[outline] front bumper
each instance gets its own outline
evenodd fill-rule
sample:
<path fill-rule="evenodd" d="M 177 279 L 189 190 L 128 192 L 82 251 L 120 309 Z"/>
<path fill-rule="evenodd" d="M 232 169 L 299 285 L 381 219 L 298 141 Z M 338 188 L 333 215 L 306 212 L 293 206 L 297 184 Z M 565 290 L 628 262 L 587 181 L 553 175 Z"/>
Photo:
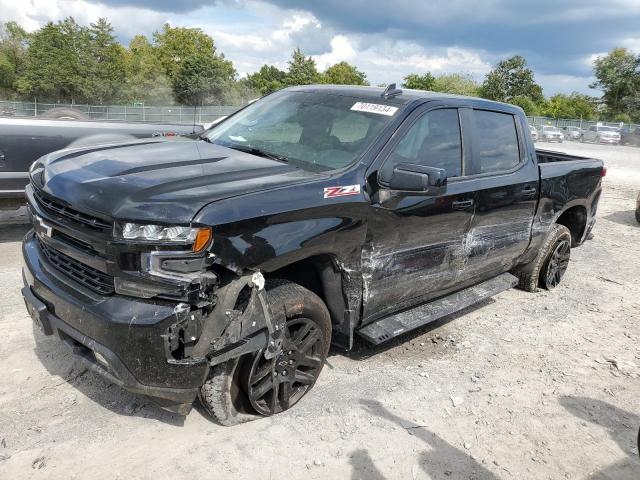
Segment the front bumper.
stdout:
<path fill-rule="evenodd" d="M 209 368 L 206 360 L 173 360 L 167 350 L 166 339 L 168 328 L 184 319 L 189 313 L 189 309 L 179 308 L 179 304 L 163 301 L 137 299 L 120 295 L 100 296 L 58 273 L 47 261 L 40 248 L 33 232 L 29 232 L 23 242 L 24 269 L 23 274 L 25 286 L 22 291 L 29 312 L 46 335 L 56 334 L 66 343 L 73 347 L 74 352 L 88 367 L 108 380 L 130 391 L 153 397 L 163 407 L 182 414 L 188 413 L 195 398 L 208 373 Z"/>
<path fill-rule="evenodd" d="M 619 138 L 615 138 L 599 137 L 598 140 L 599 143 L 608 144 L 618 144 L 620 143 L 620 139 Z"/>

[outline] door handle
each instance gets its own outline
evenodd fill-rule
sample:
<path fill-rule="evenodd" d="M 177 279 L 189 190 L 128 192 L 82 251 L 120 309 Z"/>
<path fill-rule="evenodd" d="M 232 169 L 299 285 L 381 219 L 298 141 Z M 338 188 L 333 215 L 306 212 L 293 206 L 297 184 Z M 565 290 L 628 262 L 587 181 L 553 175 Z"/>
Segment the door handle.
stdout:
<path fill-rule="evenodd" d="M 458 210 L 463 210 L 473 206 L 474 201 L 472 200 L 463 200 L 461 201 L 453 201 L 452 204 L 452 208 Z"/>

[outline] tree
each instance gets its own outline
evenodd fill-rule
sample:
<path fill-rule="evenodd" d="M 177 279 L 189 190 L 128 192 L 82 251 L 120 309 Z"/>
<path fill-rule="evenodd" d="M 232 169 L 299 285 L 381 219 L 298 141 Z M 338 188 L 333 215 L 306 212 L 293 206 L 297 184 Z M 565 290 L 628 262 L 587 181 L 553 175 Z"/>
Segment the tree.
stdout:
<path fill-rule="evenodd" d="M 540 107 L 538 103 L 534 102 L 531 98 L 523 96 L 519 96 L 511 99 L 510 103 L 517 106 L 523 109 L 526 115 L 531 116 L 535 116 L 540 115 Z"/>
<path fill-rule="evenodd" d="M 247 76 L 245 80 L 246 85 L 253 89 L 261 95 L 266 95 L 284 87 L 286 78 L 286 73 L 274 66 L 264 64 L 259 71 Z"/>
<path fill-rule="evenodd" d="M 25 31 L 14 22 L 8 22 L 5 24 L 0 23 L 0 91 L 8 95 L 12 94 L 14 87 L 14 83 L 23 70 L 29 35 Z"/>
<path fill-rule="evenodd" d="M 613 116 L 621 114 L 626 114 L 634 118 L 640 118 L 640 58 L 625 48 L 615 48 L 605 56 L 597 58 L 594 62 L 594 74 L 597 80 L 590 87 L 601 89 L 603 93 L 603 100 L 607 108 L 608 115 Z"/>
<path fill-rule="evenodd" d="M 415 74 L 411 74 L 407 75 L 404 79 L 403 86 L 404 88 L 413 89 L 433 91 L 436 83 L 436 79 L 431 73 L 427 72 L 427 73 L 423 75 Z"/>
<path fill-rule="evenodd" d="M 15 83 L 19 93 L 29 98 L 54 101 L 86 101 L 89 99 L 85 96 L 87 80 L 90 74 L 88 67 L 90 63 L 89 57 L 91 39 L 87 29 L 78 25 L 73 18 L 69 17 L 55 24 L 50 22 L 32 34 L 29 48 L 25 57 L 25 65 L 24 70 Z"/>
<path fill-rule="evenodd" d="M 486 78 L 481 87 L 480 92 L 481 96 L 493 100 L 505 102 L 509 102 L 518 97 L 526 97 L 537 103 L 543 101 L 542 89 L 539 85 L 535 83 L 533 71 L 526 66 L 526 60 L 520 56 L 515 56 L 500 62 L 487 74 Z"/>
<path fill-rule="evenodd" d="M 342 61 L 328 68 L 322 75 L 322 83 L 344 85 L 369 85 L 366 79 L 366 75 L 355 67 L 344 61 Z"/>
<path fill-rule="evenodd" d="M 296 48 L 293 53 L 291 58 L 288 63 L 289 67 L 285 79 L 285 84 L 289 86 L 298 85 L 307 85 L 317 83 L 321 79 L 317 69 L 315 61 L 310 57 L 306 57 L 299 48 Z"/>
<path fill-rule="evenodd" d="M 202 105 L 209 96 L 220 96 L 233 80 L 236 74 L 231 62 L 219 57 L 202 52 L 193 54 L 185 58 L 181 63 L 181 67 L 176 73 L 173 80 L 173 91 L 178 102 L 189 105 Z"/>
<path fill-rule="evenodd" d="M 159 105 L 173 102 L 173 94 L 170 81 L 167 76 L 162 65 L 157 57 L 154 48 L 144 35 L 137 35 L 131 41 L 125 55 L 125 80 L 123 90 L 123 96 L 126 101 L 149 103 Z"/>
<path fill-rule="evenodd" d="M 155 51 L 158 59 L 162 65 L 169 79 L 173 80 L 187 58 L 199 55 L 216 55 L 216 50 L 213 39 L 198 28 L 171 27 L 168 23 L 163 26 L 162 31 L 157 31 L 153 34 Z"/>
<path fill-rule="evenodd" d="M 593 120 L 596 116 L 597 99 L 575 92 L 570 95 L 558 94 L 553 96 L 545 102 L 541 110 L 544 116 L 555 118 L 581 118 L 587 120 Z"/>
<path fill-rule="evenodd" d="M 95 23 L 90 25 L 89 31 L 90 41 L 89 75 L 84 86 L 86 98 L 94 99 L 93 101 L 101 104 L 115 101 L 123 96 L 123 86 L 126 72 L 125 65 L 125 50 L 116 40 L 113 34 L 113 27 L 105 18 L 101 18 Z"/>
<path fill-rule="evenodd" d="M 432 91 L 471 96 L 478 96 L 480 86 L 473 78 L 471 75 L 454 73 L 452 74 L 446 74 L 438 75 L 435 79 L 432 86 Z"/>

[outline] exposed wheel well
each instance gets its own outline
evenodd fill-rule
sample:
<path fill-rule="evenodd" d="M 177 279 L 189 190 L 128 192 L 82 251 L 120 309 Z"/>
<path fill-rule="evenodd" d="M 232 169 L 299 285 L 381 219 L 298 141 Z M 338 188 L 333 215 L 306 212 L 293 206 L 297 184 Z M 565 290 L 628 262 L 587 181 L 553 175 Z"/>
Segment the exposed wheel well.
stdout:
<path fill-rule="evenodd" d="M 579 244 L 585 230 L 587 222 L 587 211 L 585 207 L 581 206 L 574 206 L 563 212 L 557 220 L 556 223 L 566 226 L 570 231 L 572 239 L 572 246 L 575 246 Z"/>
<path fill-rule="evenodd" d="M 330 312 L 333 324 L 342 323 L 346 306 L 343 290 L 341 273 L 333 257 L 329 255 L 318 255 L 295 262 L 280 269 L 270 272 L 263 272 L 267 279 L 284 279 L 301 285 L 319 296 L 324 302 Z"/>

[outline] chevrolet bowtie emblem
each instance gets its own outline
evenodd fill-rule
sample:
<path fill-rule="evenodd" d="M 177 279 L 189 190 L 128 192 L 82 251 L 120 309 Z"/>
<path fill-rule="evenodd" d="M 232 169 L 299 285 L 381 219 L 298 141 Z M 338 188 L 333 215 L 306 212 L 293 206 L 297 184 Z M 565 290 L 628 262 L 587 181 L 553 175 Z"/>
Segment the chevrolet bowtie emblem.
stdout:
<path fill-rule="evenodd" d="M 45 220 L 39 216 L 36 215 L 35 218 L 42 231 L 42 233 L 46 236 L 51 238 L 52 234 L 53 227 L 45 222 Z"/>

